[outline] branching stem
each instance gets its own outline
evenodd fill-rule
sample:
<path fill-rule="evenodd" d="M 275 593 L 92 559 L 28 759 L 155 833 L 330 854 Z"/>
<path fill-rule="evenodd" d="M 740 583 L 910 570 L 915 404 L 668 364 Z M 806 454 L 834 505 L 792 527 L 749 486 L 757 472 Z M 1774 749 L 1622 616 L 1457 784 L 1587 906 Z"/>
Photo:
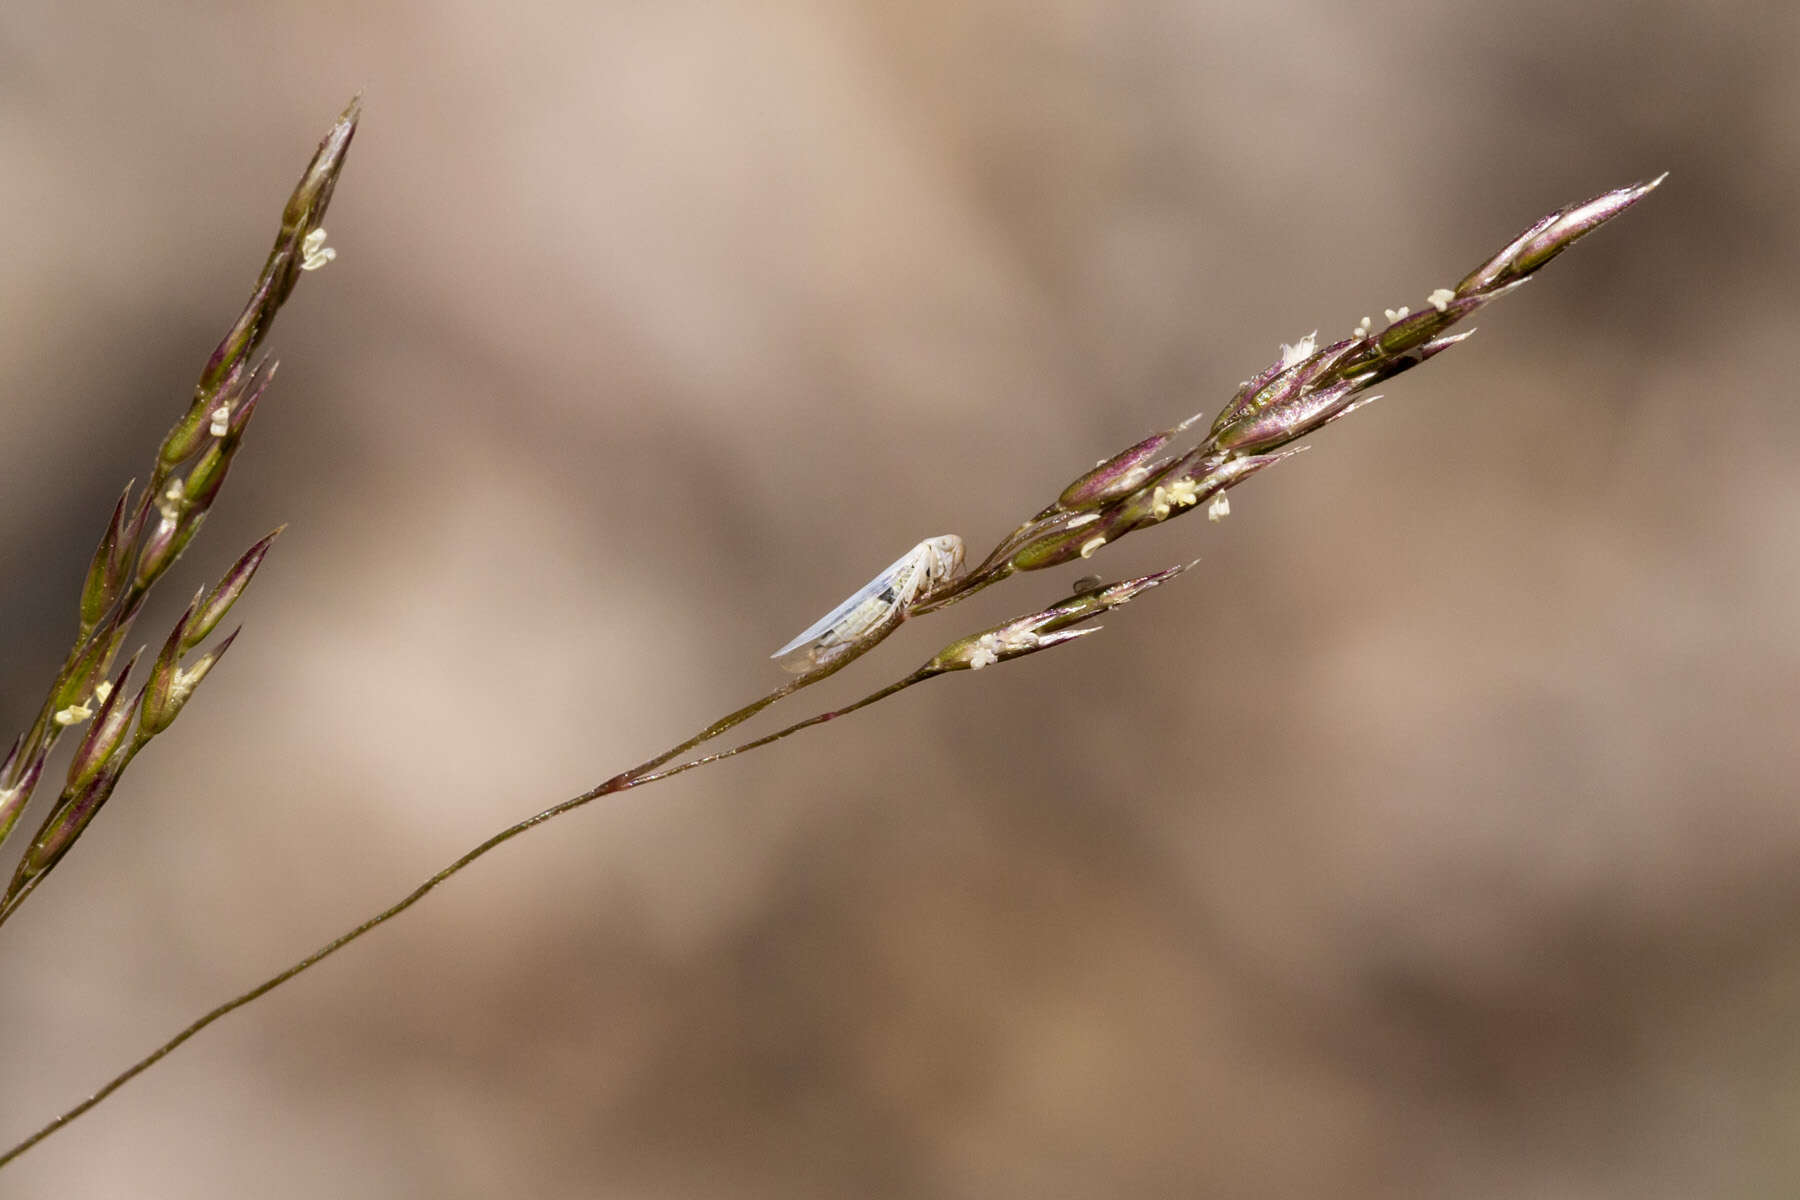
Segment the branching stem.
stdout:
<path fill-rule="evenodd" d="M 0 1156 L 0 1169 L 80 1117 L 211 1024 L 277 988 L 413 906 L 446 881 L 494 849 L 533 828 L 605 796 L 655 782 L 770 744 L 801 730 L 859 710 L 938 673 L 924 667 L 840 709 L 821 713 L 730 749 L 664 769 L 657 769 L 686 751 L 715 738 L 822 676 L 802 676 L 706 727 L 696 735 L 628 771 L 621 773 L 589 790 L 510 825 L 476 845 L 424 881 L 396 903 L 361 922 L 264 981 L 207 1012 L 88 1096 Z"/>

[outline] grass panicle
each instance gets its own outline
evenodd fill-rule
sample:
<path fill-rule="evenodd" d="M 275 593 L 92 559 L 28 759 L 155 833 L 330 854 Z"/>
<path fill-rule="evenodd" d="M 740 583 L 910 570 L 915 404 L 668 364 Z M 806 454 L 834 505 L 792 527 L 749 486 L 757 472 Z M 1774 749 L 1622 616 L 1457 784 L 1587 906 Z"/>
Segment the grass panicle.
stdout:
<path fill-rule="evenodd" d="M 273 362 L 251 362 L 301 273 L 328 260 L 321 224 L 360 117 L 360 101 L 353 101 L 325 136 L 284 208 L 280 231 L 243 311 L 209 358 L 186 408 L 157 448 L 147 483 L 133 496 L 136 481 L 124 487 L 94 553 L 80 591 L 76 637 L 33 722 L 0 768 L 0 844 L 15 830 L 61 732 L 92 722 L 74 756 L 67 784 L 38 827 L 0 900 L 0 923 L 7 919 L 61 860 L 112 794 L 125 768 L 146 743 L 167 728 L 232 639 L 184 664 L 247 588 L 279 530 L 260 540 L 182 616 L 158 656 L 148 682 L 127 703 L 123 692 L 131 664 L 109 683 L 107 678 L 147 597 L 193 540 L 217 500 L 262 395 L 274 374 Z"/>
<path fill-rule="evenodd" d="M 1092 555 L 1126 535 L 1180 516 L 1293 453 L 1291 444 L 1377 399 L 1367 389 L 1431 359 L 1469 336 L 1446 332 L 1486 304 L 1517 287 L 1573 243 L 1630 208 L 1663 181 L 1658 179 L 1609 191 L 1581 204 L 1568 206 L 1537 221 L 1453 288 L 1436 289 L 1419 310 L 1388 310 L 1386 326 L 1376 330 L 1366 318 L 1350 337 L 1319 348 L 1310 334 L 1240 386 L 1193 448 L 1181 454 L 1166 452 L 1199 418 L 1193 417 L 1121 451 L 1073 480 L 1056 500 L 1007 535 L 979 565 L 916 602 L 912 612 L 922 614 L 961 600 L 1017 571 L 1042 569 Z"/>

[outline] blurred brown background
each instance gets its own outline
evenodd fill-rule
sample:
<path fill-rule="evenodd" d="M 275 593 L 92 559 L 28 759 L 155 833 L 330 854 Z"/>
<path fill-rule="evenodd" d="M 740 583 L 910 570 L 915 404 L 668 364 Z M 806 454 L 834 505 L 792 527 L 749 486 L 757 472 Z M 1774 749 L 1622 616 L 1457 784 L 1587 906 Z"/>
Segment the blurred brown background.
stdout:
<path fill-rule="evenodd" d="M 1791 4 L 861 3 L 146 5 L 25 0 L 1 11 L 0 726 L 22 726 L 68 639 L 80 573 L 116 490 L 147 458 L 248 289 L 306 155 L 351 92 L 366 87 L 368 114 L 327 224 L 339 261 L 305 281 L 272 336 L 284 366 L 219 510 L 141 630 L 156 641 L 191 588 L 280 521 L 292 524 L 242 608 L 247 634 L 62 870 L 0 934 L 0 1141 L 9 1144 L 197 1014 L 387 902 L 485 834 L 640 759 L 779 681 L 765 655 L 919 537 L 957 531 L 979 552 L 1098 457 L 1204 407 L 1310 328 L 1330 336 L 1455 280 L 1543 211 L 1669 169 L 1664 189 L 1480 317 L 1481 334 L 1234 496 L 1228 521 L 1188 520 L 1109 549 L 1094 565 L 1114 577 L 1200 556 L 1202 569 L 1108 620 L 1105 635 L 978 676 L 955 676 L 750 757 L 592 807 L 496 854 L 399 923 L 212 1030 L 0 1179 L 4 1196 L 421 1197 L 1776 1196 L 1800 1189 L 1800 749 L 1800 422 L 1792 392 L 1800 23 Z M 818 697 L 857 696 L 964 632 L 1055 597 L 1079 570 L 1024 577 L 901 635 Z"/>

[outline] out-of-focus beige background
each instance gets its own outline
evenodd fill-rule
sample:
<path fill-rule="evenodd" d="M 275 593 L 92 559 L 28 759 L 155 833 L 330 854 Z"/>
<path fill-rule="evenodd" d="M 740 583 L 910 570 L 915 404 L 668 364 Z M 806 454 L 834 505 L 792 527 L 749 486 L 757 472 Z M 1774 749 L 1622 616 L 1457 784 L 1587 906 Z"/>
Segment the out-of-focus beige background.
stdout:
<path fill-rule="evenodd" d="M 284 196 L 333 114 L 361 87 L 369 109 L 327 226 L 339 261 L 305 280 L 271 339 L 284 365 L 216 515 L 142 628 L 155 641 L 185 595 L 274 524 L 291 524 L 240 612 L 246 635 L 52 881 L 0 935 L 0 1141 L 9 1144 L 200 1012 L 387 902 L 485 834 L 642 758 L 780 680 L 765 655 L 919 537 L 953 531 L 984 548 L 1098 457 L 1202 408 L 1313 327 L 1330 336 L 1455 280 L 1545 210 L 1669 169 L 1664 189 L 1479 318 L 1480 334 L 1234 497 L 1228 521 L 1187 520 L 1109 549 L 1093 563 L 1113 577 L 1200 556 L 1201 569 L 1108 620 L 1105 635 L 993 671 L 941 681 L 753 756 L 589 808 L 495 854 L 402 921 L 210 1031 L 0 1178 L 5 1197 L 1768 1197 L 1800 1188 L 1800 412 L 1793 397 L 1800 22 L 1789 4 L 717 3 L 135 5 L 26 0 L 0 12 L 0 446 L 0 726 L 23 725 L 68 636 L 81 570 L 118 486 L 144 464 L 261 264 Z M 906 631 L 819 695 L 849 700 L 964 632 L 1060 595 L 1078 569 L 1028 576 Z"/>

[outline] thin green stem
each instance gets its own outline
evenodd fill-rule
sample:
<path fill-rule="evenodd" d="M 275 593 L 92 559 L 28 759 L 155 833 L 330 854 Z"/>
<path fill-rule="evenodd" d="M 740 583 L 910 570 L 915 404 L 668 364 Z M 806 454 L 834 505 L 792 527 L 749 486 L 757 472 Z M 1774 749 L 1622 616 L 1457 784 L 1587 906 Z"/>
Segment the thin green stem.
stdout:
<path fill-rule="evenodd" d="M 635 780 L 693 748 L 713 740 L 734 727 L 755 716 L 771 705 L 823 677 L 808 675 L 790 680 L 766 695 L 716 721 L 679 744 L 600 785 L 604 788 L 624 780 Z"/>
<path fill-rule="evenodd" d="M 803 676 L 723 718 L 677 746 L 589 790 L 524 819 L 490 836 L 418 885 L 402 899 L 350 929 L 263 982 L 205 1013 L 144 1057 L 108 1081 L 98 1090 L 1 1155 L 0 1169 L 80 1117 L 211 1024 L 282 985 L 413 906 L 446 881 L 494 849 L 529 830 L 604 796 L 665 779 L 776 741 L 801 730 L 864 708 L 938 672 L 923 666 L 911 674 L 843 708 L 822 713 L 736 747 L 660 771 L 656 769 L 685 751 L 716 737 L 777 701 L 824 676 Z"/>
<path fill-rule="evenodd" d="M 664 770 L 635 775 L 627 786 L 633 787 L 663 780 L 695 768 L 708 765 L 779 740 L 803 729 L 825 723 L 873 704 L 939 673 L 922 666 L 909 675 L 840 709 L 825 712 L 795 723 L 778 731 L 722 751 L 695 759 Z"/>

